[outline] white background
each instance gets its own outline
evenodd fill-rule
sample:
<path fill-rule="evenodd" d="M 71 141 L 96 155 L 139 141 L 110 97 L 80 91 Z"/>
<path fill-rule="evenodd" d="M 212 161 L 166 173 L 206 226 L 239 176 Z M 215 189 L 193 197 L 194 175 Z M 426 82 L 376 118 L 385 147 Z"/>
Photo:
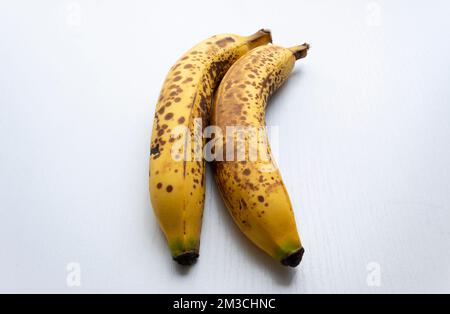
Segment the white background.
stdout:
<path fill-rule="evenodd" d="M 449 9 L 448 1 L 280 1 L 248 0 L 206 1 L 87 1 L 0 1 L 0 292 L 104 292 L 195 293 L 432 292 L 450 292 L 450 76 Z M 154 107 L 166 72 L 179 56 L 194 44 L 216 33 L 250 34 L 263 27 L 272 29 L 275 43 L 290 46 L 308 41 L 313 45 L 308 58 L 299 62 L 290 80 L 272 100 L 267 124 L 280 127 L 280 167 L 292 199 L 307 254 L 298 270 L 284 269 L 253 247 L 234 226 L 209 175 L 200 262 L 188 271 L 173 264 L 152 212 L 147 191 L 149 146 Z M 67 265 L 73 261 L 81 266 L 81 288 L 66 285 Z M 380 287 L 368 285 L 367 279 L 379 273 Z"/>

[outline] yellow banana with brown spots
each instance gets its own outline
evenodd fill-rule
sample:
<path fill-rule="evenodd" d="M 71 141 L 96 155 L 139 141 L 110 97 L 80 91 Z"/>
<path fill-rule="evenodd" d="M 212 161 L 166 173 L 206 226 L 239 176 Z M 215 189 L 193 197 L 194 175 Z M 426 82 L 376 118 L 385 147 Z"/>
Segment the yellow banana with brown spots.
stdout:
<path fill-rule="evenodd" d="M 202 119 L 201 129 L 208 124 L 211 104 L 214 91 L 229 68 L 241 57 L 254 48 L 271 42 L 271 33 L 267 30 L 262 30 L 248 37 L 229 34 L 217 35 L 202 42 L 191 49 L 171 68 L 164 83 L 156 109 L 151 145 L 150 170 L 150 179 L 149 188 L 153 208 L 161 228 L 167 239 L 174 260 L 183 265 L 192 265 L 199 256 L 200 235 L 205 196 L 205 163 L 203 158 L 199 159 L 188 158 L 188 153 L 194 154 L 203 148 L 204 140 L 193 132 L 198 124 L 198 119 Z M 187 136 L 196 137 L 200 142 L 200 148 L 198 144 L 189 152 L 188 146 L 180 148 L 176 145 Z M 173 136 L 174 131 L 182 125 L 188 130 L 185 135 Z"/>
<path fill-rule="evenodd" d="M 225 203 L 235 222 L 246 236 L 259 247 L 284 265 L 294 267 L 298 266 L 303 256 L 304 252 L 298 233 L 290 199 L 272 155 L 265 130 L 265 112 L 267 101 L 271 94 L 285 82 L 294 67 L 295 61 L 306 56 L 309 45 L 305 44 L 288 49 L 272 45 L 256 48 L 238 61 L 232 66 L 222 81 L 216 95 L 216 99 L 211 116 L 211 123 L 223 131 L 230 127 L 237 126 L 246 131 L 239 137 L 235 134 L 230 138 L 229 133 L 218 146 L 223 148 L 222 153 L 228 149 L 229 141 L 234 141 L 232 155 L 228 151 L 226 156 L 234 156 L 234 160 L 214 161 L 214 169 L 216 180 Z M 267 158 L 250 158 L 250 148 L 262 151 Z M 238 138 L 247 145 L 244 154 L 239 149 Z M 254 130 L 264 130 L 263 135 L 254 140 Z M 244 160 L 237 160 L 238 156 L 244 156 Z"/>

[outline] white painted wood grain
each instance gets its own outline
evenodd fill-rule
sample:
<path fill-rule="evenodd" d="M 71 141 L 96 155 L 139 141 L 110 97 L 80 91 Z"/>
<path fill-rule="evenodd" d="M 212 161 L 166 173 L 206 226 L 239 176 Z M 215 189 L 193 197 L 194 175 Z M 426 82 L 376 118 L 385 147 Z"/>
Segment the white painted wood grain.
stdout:
<path fill-rule="evenodd" d="M 401 292 L 450 292 L 450 127 L 450 81 L 449 4 L 445 1 L 290 1 L 246 0 L 219 4 L 220 14 L 206 0 L 190 1 L 47 1 L 0 2 L 0 292 L 123 292 L 230 293 Z M 273 99 L 268 114 L 268 124 L 280 127 L 280 166 L 293 202 L 306 250 L 302 267 L 297 270 L 284 269 L 253 247 L 238 231 L 225 210 L 209 173 L 200 262 L 188 272 L 173 264 L 152 213 L 147 192 L 147 164 L 152 117 L 159 90 L 167 70 L 183 51 L 213 33 L 228 32 L 249 34 L 262 27 L 271 27 L 276 43 L 288 46 L 308 41 L 313 45 L 309 57 L 299 63 L 291 79 Z M 82 287 L 72 288 L 66 286 L 66 264 L 79 262 L 82 272 Z M 367 285 L 368 266 L 380 265 L 381 287 Z"/>

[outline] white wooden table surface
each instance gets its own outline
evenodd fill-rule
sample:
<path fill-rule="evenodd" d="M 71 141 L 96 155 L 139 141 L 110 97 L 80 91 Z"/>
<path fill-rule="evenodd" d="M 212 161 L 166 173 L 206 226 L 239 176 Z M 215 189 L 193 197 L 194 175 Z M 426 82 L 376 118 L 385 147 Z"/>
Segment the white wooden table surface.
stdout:
<path fill-rule="evenodd" d="M 346 1 L 252 0 L 205 1 L 32 0 L 26 1 L 0 1 L 0 292 L 108 292 L 191 293 L 450 292 L 450 26 L 448 1 Z M 292 198 L 307 254 L 298 270 L 284 269 L 253 247 L 234 226 L 219 197 L 209 173 L 200 262 L 188 271 L 173 264 L 152 212 L 147 191 L 149 144 L 154 108 L 165 74 L 181 53 L 208 36 L 224 32 L 249 34 L 263 27 L 272 29 L 276 44 L 288 46 L 308 41 L 313 45 L 308 58 L 300 62 L 288 83 L 271 103 L 267 124 L 280 127 L 280 167 Z M 82 286 L 73 286 L 72 275 L 79 265 Z"/>

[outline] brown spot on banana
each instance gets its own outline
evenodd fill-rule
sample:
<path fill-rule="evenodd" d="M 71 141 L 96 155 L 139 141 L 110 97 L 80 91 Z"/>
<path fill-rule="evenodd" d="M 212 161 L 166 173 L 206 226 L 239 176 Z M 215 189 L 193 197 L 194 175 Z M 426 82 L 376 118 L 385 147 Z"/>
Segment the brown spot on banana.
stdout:
<path fill-rule="evenodd" d="M 235 39 L 231 37 L 227 37 L 227 38 L 222 39 L 218 41 L 216 41 L 216 45 L 222 48 L 226 47 L 229 43 L 231 43 L 235 42 Z"/>

